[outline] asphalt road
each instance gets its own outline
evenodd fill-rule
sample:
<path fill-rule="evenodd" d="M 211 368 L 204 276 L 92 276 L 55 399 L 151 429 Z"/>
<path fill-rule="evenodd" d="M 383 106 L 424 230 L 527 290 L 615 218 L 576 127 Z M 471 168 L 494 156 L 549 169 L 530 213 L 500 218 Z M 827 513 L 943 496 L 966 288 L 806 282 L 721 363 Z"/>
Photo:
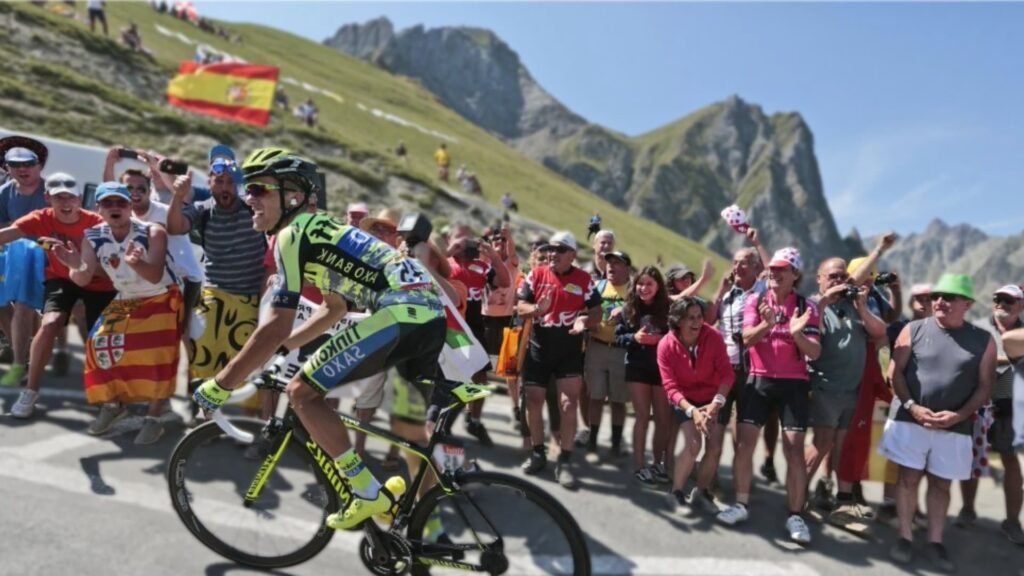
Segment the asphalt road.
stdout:
<path fill-rule="evenodd" d="M 143 412 L 120 422 L 109 435 L 95 439 L 84 432 L 97 410 L 85 403 L 81 388 L 81 359 L 78 353 L 70 375 L 61 379 L 48 374 L 37 415 L 30 421 L 15 420 L 6 414 L 18 391 L 0 390 L 0 575 L 60 574 L 68 572 L 80 575 L 233 575 L 257 573 L 231 564 L 204 547 L 187 532 L 171 508 L 164 478 L 166 459 L 184 429 L 177 414 L 167 414 L 168 432 L 158 444 L 141 448 L 132 442 Z M 865 541 L 830 526 L 811 523 L 813 542 L 806 548 L 789 543 L 784 528 L 784 491 L 759 481 L 752 500 L 750 523 L 732 530 L 708 520 L 672 510 L 663 490 L 646 488 L 634 481 L 626 465 L 604 462 L 596 466 L 580 463 L 581 490 L 571 493 L 554 484 L 551 469 L 535 481 L 565 503 L 587 535 L 596 574 L 657 574 L 726 576 L 748 574 L 790 576 L 931 573 L 923 557 L 907 568 L 891 565 L 886 554 L 896 532 L 878 524 L 873 541 Z M 989 478 L 982 480 L 977 507 L 981 518 L 973 531 L 948 526 L 946 540 L 961 574 L 1016 575 L 1024 562 L 1024 550 L 1005 542 L 997 528 L 1003 516 L 1002 490 Z M 478 458 L 484 468 L 519 474 L 519 441 L 509 422 L 509 399 L 498 394 L 487 401 L 485 421 L 497 446 L 485 451 L 469 441 L 470 456 Z M 356 554 L 357 537 L 341 532 L 323 553 L 307 563 L 279 573 L 302 575 L 366 573 Z M 723 458 L 722 477 L 727 490 L 731 483 L 729 451 Z M 882 494 L 879 484 L 867 484 L 867 496 L 876 503 Z M 174 410 L 184 412 L 181 394 L 173 401 Z M 383 448 L 370 442 L 370 450 L 380 458 Z M 959 497 L 955 494 L 951 512 L 959 510 Z M 784 466 L 780 455 L 775 460 L 781 474 Z"/>

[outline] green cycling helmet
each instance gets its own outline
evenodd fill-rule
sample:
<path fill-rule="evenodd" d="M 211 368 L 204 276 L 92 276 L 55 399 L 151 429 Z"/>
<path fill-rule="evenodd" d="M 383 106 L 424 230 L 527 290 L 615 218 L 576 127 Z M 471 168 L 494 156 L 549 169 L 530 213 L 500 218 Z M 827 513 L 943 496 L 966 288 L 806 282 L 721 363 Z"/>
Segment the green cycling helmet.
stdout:
<path fill-rule="evenodd" d="M 257 149 L 247 157 L 241 167 L 244 179 L 248 182 L 255 178 L 268 176 L 277 179 L 282 187 L 279 192 L 282 210 L 282 217 L 270 232 L 275 233 L 295 214 L 304 209 L 308 204 L 309 196 L 316 193 L 319 186 L 318 168 L 315 163 L 287 149 L 272 147 Z M 285 206 L 285 183 L 291 183 L 296 187 L 289 190 L 303 192 L 302 201 L 294 206 Z"/>

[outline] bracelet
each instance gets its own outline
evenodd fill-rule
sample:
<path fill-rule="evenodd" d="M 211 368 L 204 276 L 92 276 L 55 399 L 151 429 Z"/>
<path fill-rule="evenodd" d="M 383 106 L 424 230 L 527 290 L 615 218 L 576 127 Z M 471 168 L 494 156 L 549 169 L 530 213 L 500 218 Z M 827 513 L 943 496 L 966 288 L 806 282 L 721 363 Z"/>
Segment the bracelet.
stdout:
<path fill-rule="evenodd" d="M 720 394 L 716 394 L 712 401 L 712 403 L 720 405 L 720 406 L 725 404 L 726 403 L 726 399 L 724 395 Z"/>

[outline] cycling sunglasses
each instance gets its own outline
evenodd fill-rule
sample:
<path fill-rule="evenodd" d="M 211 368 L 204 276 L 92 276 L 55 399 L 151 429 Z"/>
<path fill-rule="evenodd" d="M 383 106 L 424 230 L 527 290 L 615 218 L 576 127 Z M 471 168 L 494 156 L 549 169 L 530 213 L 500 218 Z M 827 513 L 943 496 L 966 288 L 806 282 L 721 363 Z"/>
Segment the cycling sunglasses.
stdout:
<path fill-rule="evenodd" d="M 262 197 L 271 191 L 280 191 L 284 188 L 279 185 L 265 183 L 253 182 L 245 185 L 244 190 L 247 197 L 260 198 Z"/>
<path fill-rule="evenodd" d="M 38 165 L 38 161 L 28 160 L 30 161 L 7 161 L 6 166 L 10 169 L 24 168 L 31 167 Z"/>

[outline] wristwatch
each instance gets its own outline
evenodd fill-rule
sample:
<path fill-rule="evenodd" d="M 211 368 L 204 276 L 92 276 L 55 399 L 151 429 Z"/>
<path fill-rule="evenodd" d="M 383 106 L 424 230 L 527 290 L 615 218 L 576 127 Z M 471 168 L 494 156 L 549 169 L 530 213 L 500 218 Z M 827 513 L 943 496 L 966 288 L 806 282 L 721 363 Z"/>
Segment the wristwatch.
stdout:
<path fill-rule="evenodd" d="M 914 405 L 916 405 L 916 402 L 912 399 L 908 399 L 902 404 L 903 408 L 909 412 Z"/>
<path fill-rule="evenodd" d="M 685 410 L 685 414 L 687 418 L 692 418 L 695 407 L 692 405 Z"/>

